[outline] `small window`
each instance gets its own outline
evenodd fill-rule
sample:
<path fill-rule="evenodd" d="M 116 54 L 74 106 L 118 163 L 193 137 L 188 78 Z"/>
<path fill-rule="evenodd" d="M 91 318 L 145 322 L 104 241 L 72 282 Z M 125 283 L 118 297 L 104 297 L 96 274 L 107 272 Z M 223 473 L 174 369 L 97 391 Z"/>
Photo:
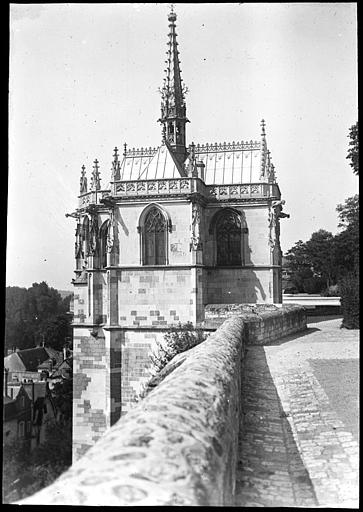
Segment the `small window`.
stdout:
<path fill-rule="evenodd" d="M 27 433 L 30 433 L 31 431 L 31 423 L 29 420 L 27 423 Z"/>

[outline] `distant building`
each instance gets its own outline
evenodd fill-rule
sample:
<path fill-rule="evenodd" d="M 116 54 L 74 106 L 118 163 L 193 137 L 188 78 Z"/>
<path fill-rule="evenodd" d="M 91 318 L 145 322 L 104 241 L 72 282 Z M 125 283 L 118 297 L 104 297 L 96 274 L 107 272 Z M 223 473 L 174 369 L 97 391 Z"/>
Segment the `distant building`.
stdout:
<path fill-rule="evenodd" d="M 74 299 L 74 415 L 73 420 L 74 460 L 78 457 L 130 408 L 134 397 L 147 377 L 151 347 L 167 327 L 188 321 L 202 326 L 206 305 L 220 303 L 282 303 L 281 272 L 280 219 L 288 215 L 282 212 L 283 204 L 266 138 L 265 123 L 262 119 L 260 139 L 240 142 L 187 144 L 186 128 L 189 121 L 186 115 L 185 88 L 181 78 L 176 28 L 176 15 L 172 10 L 168 16 L 169 28 L 164 81 L 161 90 L 161 144 L 154 148 L 128 149 L 125 143 L 122 158 L 115 147 L 110 182 L 101 187 L 99 162 L 95 159 L 89 184 L 84 165 L 81 173 L 78 209 L 69 215 L 76 219 Z M 212 90 L 213 82 L 207 85 Z"/>
<path fill-rule="evenodd" d="M 38 347 L 22 350 L 18 350 L 8 355 L 4 359 L 4 368 L 8 369 L 9 373 L 9 381 L 13 381 L 20 382 L 24 379 L 29 379 L 38 380 L 43 379 L 51 374 L 56 367 L 63 361 L 63 353 L 55 350 L 49 347 Z"/>
<path fill-rule="evenodd" d="M 4 393 L 3 402 L 3 444 L 7 445 L 17 441 L 22 444 L 25 444 L 29 449 L 31 448 L 32 430 L 32 401 L 22 385 L 20 385 L 16 393 L 14 399 Z"/>
<path fill-rule="evenodd" d="M 36 381 L 16 382 L 7 380 L 7 373 L 5 370 L 4 379 L 4 398 L 3 421 L 3 440 L 4 444 L 9 444 L 16 440 L 20 443 L 25 443 L 29 449 L 33 449 L 40 444 L 42 444 L 46 438 L 46 431 L 47 425 L 56 420 L 56 410 L 47 381 Z"/>

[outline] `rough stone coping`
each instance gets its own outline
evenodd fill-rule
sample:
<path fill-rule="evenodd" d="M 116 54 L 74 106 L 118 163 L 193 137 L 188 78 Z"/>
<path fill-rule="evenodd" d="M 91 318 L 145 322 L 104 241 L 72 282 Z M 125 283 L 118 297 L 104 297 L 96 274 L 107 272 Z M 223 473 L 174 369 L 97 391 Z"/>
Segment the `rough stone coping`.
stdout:
<path fill-rule="evenodd" d="M 246 315 L 254 315 L 248 318 L 254 319 L 257 316 L 262 318 L 276 315 L 276 313 L 281 315 L 287 312 L 306 309 L 303 306 L 294 304 L 278 304 L 280 305 L 272 304 L 209 304 L 205 306 L 205 314 L 207 318 L 222 317 L 229 317 L 235 315 L 242 315 L 246 319 Z"/>
<path fill-rule="evenodd" d="M 244 318 L 235 317 L 228 320 L 202 343 L 190 350 L 175 357 L 164 370 L 164 378 L 153 390 L 113 427 L 78 461 L 50 486 L 23 501 L 19 504 L 112 505 L 122 506 L 141 505 L 163 506 L 167 505 L 218 506 L 232 505 L 233 501 L 237 461 L 237 447 L 240 422 L 241 365 L 244 353 Z"/>
<path fill-rule="evenodd" d="M 206 319 L 199 327 L 208 329 L 217 328 L 228 318 L 237 316 L 243 318 L 244 322 L 251 327 L 255 324 L 263 325 L 263 321 L 272 319 L 287 318 L 294 314 L 303 316 L 304 318 L 300 326 L 296 326 L 296 331 L 306 328 L 306 308 L 300 305 L 292 304 L 283 305 L 267 304 L 210 304 L 205 307 L 205 315 Z M 277 336 L 280 337 L 282 333 L 278 333 Z"/>

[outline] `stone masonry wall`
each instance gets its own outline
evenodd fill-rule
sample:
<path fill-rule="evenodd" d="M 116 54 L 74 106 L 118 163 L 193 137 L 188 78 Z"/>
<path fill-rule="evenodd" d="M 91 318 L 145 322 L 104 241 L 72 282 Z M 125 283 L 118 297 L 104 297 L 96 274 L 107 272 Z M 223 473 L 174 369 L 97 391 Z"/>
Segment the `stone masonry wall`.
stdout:
<path fill-rule="evenodd" d="M 272 304 L 260 304 L 256 305 L 240 304 L 208 304 L 205 309 L 205 325 L 209 327 L 216 327 L 220 325 L 228 318 L 232 316 L 241 315 L 245 320 L 248 333 L 247 340 L 247 344 L 265 344 L 276 340 L 284 336 L 306 329 L 306 312 L 305 308 L 294 304 L 279 306 Z"/>
<path fill-rule="evenodd" d="M 244 325 L 243 318 L 232 318 L 202 344 L 178 356 L 164 370 L 166 377 L 153 391 L 113 427 L 78 461 L 52 485 L 22 502 L 23 504 L 110 505 L 124 506 L 131 505 L 206 505 L 231 505 L 233 501 L 237 455 L 236 449 L 240 425 L 241 366 L 243 361 L 244 351 L 243 335 Z"/>
<path fill-rule="evenodd" d="M 272 287 L 272 275 L 270 269 L 224 268 L 215 268 L 207 271 L 205 280 L 206 286 L 206 304 L 221 303 L 227 304 L 230 303 L 269 303 L 273 302 Z"/>
<path fill-rule="evenodd" d="M 165 330 L 157 330 L 153 331 L 145 330 L 129 330 L 125 329 L 122 334 L 121 348 L 122 358 L 122 365 L 121 384 L 122 394 L 121 411 L 122 416 L 129 412 L 135 405 L 137 397 L 150 377 L 150 356 L 156 346 L 157 341 L 162 341 Z"/>
<path fill-rule="evenodd" d="M 121 343 L 117 334 L 106 332 L 101 328 L 97 329 L 97 337 L 91 336 L 87 328 L 77 328 L 74 332 L 73 390 L 73 460 L 79 459 L 104 433 L 108 428 L 118 420 L 121 415 Z"/>
<path fill-rule="evenodd" d="M 276 334 L 306 328 L 306 319 L 304 309 L 297 306 L 282 307 L 280 311 L 270 310 L 256 319 L 256 310 L 232 311 L 233 307 L 229 304 L 224 311 L 226 315 L 233 315 L 201 344 L 177 356 L 163 369 L 155 388 L 124 417 L 106 432 L 93 447 L 51 486 L 24 500 L 20 504 L 110 505 L 125 506 L 162 505 L 228 506 L 233 504 L 236 477 L 238 436 L 241 428 L 241 398 L 243 391 L 241 387 L 245 347 L 247 343 L 262 343 L 263 336 L 271 342 L 274 336 L 269 327 L 264 328 L 264 318 L 270 327 L 275 319 Z"/>
<path fill-rule="evenodd" d="M 154 269 L 148 270 L 141 268 L 132 270 L 118 270 L 119 284 L 118 290 L 119 310 L 119 324 L 129 326 L 163 326 L 188 321 L 192 316 L 193 304 L 191 304 L 193 291 L 192 286 L 190 269 Z"/>

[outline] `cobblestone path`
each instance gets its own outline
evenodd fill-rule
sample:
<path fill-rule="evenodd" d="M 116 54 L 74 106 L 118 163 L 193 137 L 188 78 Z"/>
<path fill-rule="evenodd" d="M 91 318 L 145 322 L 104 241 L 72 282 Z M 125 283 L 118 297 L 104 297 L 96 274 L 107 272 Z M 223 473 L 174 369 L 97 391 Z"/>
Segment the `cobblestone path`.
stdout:
<path fill-rule="evenodd" d="M 334 319 L 308 324 L 308 330 L 301 334 L 287 337 L 264 347 L 252 346 L 248 347 L 243 388 L 244 413 L 245 423 L 240 442 L 240 456 L 237 481 L 236 506 L 274 506 L 358 508 L 358 371 L 359 338 L 357 330 L 340 329 L 341 319 Z"/>

